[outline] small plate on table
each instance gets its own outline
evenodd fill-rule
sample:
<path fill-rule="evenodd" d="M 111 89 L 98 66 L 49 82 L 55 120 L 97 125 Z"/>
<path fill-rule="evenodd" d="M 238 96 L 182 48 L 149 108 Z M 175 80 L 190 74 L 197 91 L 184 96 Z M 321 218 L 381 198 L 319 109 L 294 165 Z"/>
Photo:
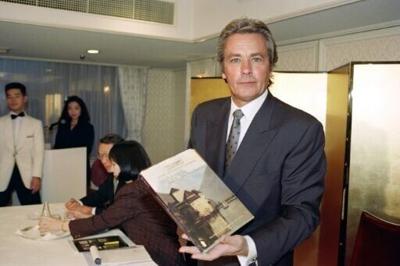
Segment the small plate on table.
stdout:
<path fill-rule="evenodd" d="M 28 226 L 20 229 L 16 231 L 16 234 L 21 236 L 21 237 L 33 240 L 53 240 L 62 238 L 66 237 L 70 235 L 70 233 L 68 232 L 61 231 L 52 233 L 48 232 L 44 234 L 41 234 L 39 230 L 39 226 L 38 225 L 34 225 L 32 226 Z"/>

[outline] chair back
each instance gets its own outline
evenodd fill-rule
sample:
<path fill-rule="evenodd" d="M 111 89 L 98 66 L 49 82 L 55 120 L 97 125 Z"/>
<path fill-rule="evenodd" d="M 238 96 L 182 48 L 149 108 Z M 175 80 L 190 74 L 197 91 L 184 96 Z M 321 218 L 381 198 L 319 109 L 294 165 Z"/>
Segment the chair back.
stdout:
<path fill-rule="evenodd" d="M 352 256 L 351 262 L 350 266 L 400 266 L 400 223 L 395 222 L 380 218 L 363 210 L 361 216 Z"/>

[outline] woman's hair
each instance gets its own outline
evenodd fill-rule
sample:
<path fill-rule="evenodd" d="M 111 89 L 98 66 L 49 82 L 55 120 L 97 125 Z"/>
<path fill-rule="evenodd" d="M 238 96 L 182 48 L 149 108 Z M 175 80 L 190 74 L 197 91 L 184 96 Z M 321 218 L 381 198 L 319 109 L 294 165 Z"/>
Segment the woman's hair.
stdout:
<path fill-rule="evenodd" d="M 135 141 L 124 141 L 114 145 L 109 153 L 109 157 L 111 161 L 115 162 L 119 166 L 121 171 L 119 175 L 118 174 L 118 179 L 123 181 L 136 180 L 139 173 L 143 170 L 147 168 L 151 165 L 150 159 L 141 144 Z"/>
<path fill-rule="evenodd" d="M 79 117 L 78 123 L 83 122 L 90 122 L 90 118 L 85 102 L 79 97 L 74 95 L 68 97 L 64 104 L 60 119 L 59 120 L 59 124 L 61 124 L 70 123 L 71 119 L 71 118 L 68 113 L 68 106 L 71 102 L 75 102 L 79 105 L 81 109 L 81 113 Z"/>

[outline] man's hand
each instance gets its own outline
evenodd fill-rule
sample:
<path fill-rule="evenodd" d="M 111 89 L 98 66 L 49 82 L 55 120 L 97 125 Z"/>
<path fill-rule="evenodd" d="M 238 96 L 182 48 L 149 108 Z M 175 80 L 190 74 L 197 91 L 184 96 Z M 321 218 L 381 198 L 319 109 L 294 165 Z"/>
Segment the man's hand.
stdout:
<path fill-rule="evenodd" d="M 30 187 L 31 191 L 32 189 L 32 194 L 34 194 L 38 192 L 40 190 L 41 186 L 41 178 L 39 177 L 32 177 Z"/>
<path fill-rule="evenodd" d="M 41 217 L 39 221 L 39 230 L 41 234 L 44 234 L 48 232 L 55 232 L 62 231 L 62 225 L 63 221 L 61 220 L 49 217 Z"/>
<path fill-rule="evenodd" d="M 85 205 L 81 205 L 81 203 L 75 199 L 73 198 L 72 198 L 67 202 L 66 201 L 65 206 L 67 210 L 67 216 L 71 218 L 77 218 L 75 219 L 86 218 L 92 216 L 92 207 L 90 207 Z"/>
<path fill-rule="evenodd" d="M 72 198 L 70 200 L 65 203 L 65 208 L 68 210 L 73 210 L 75 209 L 81 205 L 76 199 Z"/>
<path fill-rule="evenodd" d="M 67 216 L 72 218 L 79 219 L 91 217 L 93 215 L 92 212 L 92 208 L 84 205 L 79 205 L 79 206 L 73 209 L 71 209 L 67 210 Z"/>
<path fill-rule="evenodd" d="M 240 235 L 234 235 L 232 236 L 223 236 L 220 242 L 214 247 L 206 253 L 201 253 L 197 247 L 191 246 L 182 246 L 179 250 L 179 252 L 184 253 L 188 253 L 192 254 L 192 258 L 199 260 L 211 261 L 223 256 L 248 256 L 248 248 L 247 243 L 244 237 Z M 190 241 L 187 236 L 184 233 L 181 237 Z"/>

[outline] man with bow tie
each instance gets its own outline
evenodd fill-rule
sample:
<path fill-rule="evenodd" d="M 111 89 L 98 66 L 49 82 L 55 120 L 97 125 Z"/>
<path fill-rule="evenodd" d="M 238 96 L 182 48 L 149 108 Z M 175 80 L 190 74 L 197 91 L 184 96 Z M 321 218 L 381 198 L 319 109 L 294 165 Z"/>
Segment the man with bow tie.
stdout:
<path fill-rule="evenodd" d="M 12 192 L 16 191 L 19 200 L 22 205 L 37 204 L 41 204 L 40 193 L 41 181 L 44 153 L 44 141 L 43 130 L 41 121 L 31 117 L 25 113 L 25 106 L 27 102 L 26 87 L 20 83 L 10 83 L 5 86 L 6 101 L 11 114 L 0 117 L 0 126 L 1 130 L 0 139 L 0 147 L 2 147 L 0 151 L 0 207 L 7 206 L 10 202 Z"/>

